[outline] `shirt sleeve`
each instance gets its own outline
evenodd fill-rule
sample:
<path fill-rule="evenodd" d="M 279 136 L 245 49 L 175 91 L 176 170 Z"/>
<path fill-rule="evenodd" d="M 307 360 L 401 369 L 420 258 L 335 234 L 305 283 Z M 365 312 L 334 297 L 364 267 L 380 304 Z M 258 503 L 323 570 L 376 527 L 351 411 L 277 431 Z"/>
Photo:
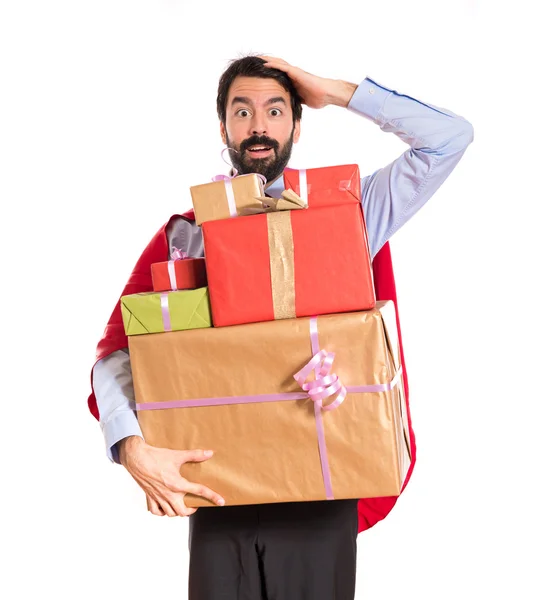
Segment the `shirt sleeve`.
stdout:
<path fill-rule="evenodd" d="M 465 119 L 446 109 L 440 108 L 387 88 L 367 77 L 357 88 L 348 106 L 349 110 L 371 120 L 379 126 L 382 131 L 393 133 L 411 147 L 388 165 L 363 178 L 361 182 L 362 204 L 366 221 L 370 250 L 373 258 L 384 244 L 423 206 L 438 189 L 459 162 L 467 147 L 473 140 L 473 126 Z"/>
<path fill-rule="evenodd" d="M 135 410 L 134 392 L 129 353 L 128 349 L 123 349 L 114 352 L 96 363 L 93 370 L 93 386 L 100 416 L 100 424 L 104 435 L 107 455 L 111 461 L 119 463 L 118 453 L 116 443 L 129 436 L 135 435 L 143 437 L 137 418 Z"/>

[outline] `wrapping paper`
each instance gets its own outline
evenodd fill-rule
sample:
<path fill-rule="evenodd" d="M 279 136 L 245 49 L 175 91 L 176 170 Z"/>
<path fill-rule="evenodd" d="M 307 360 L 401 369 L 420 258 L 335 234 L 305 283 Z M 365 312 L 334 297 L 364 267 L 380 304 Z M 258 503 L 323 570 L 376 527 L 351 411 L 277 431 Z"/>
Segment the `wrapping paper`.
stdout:
<path fill-rule="evenodd" d="M 187 463 L 180 471 L 188 480 L 209 486 L 225 498 L 227 505 L 319 500 L 326 497 L 317 437 L 314 405 L 309 398 L 274 402 L 149 410 L 138 410 L 138 417 L 145 440 L 154 446 L 178 449 L 213 449 L 214 457 L 204 463 Z M 302 391 L 293 377 L 311 358 L 309 318 L 303 318 L 230 327 L 188 331 L 128 338 L 137 406 L 173 401 L 295 392 Z M 334 498 L 366 498 L 398 495 L 410 462 L 409 438 L 402 377 L 397 385 L 388 392 L 349 393 L 338 408 L 322 414 L 326 446 Z M 316 318 L 320 347 L 336 354 L 332 369 L 346 386 L 390 383 L 400 368 L 394 307 L 392 302 L 380 302 L 373 311 L 323 316 Z M 208 500 L 188 495 L 185 500 L 189 506 L 209 506 Z"/>
<path fill-rule="evenodd" d="M 360 173 L 357 164 L 344 165 L 302 170 L 284 169 L 284 189 L 291 189 L 308 203 L 309 208 L 316 208 L 341 204 L 359 204 L 361 199 L 360 184 Z"/>
<path fill-rule="evenodd" d="M 207 286 L 207 278 L 205 262 L 205 258 L 185 258 L 155 263 L 151 265 L 151 273 L 153 286 L 153 290 L 157 292 L 175 290 L 186 290 L 202 288 Z"/>
<path fill-rule="evenodd" d="M 212 327 L 212 323 L 208 291 L 208 287 L 194 290 L 184 290 L 159 293 L 147 292 L 121 296 L 121 312 L 126 336 L 137 336 L 143 334 L 179 331 Z"/>
<path fill-rule="evenodd" d="M 376 304 L 367 236 L 360 203 L 306 210 L 285 211 L 203 223 L 203 232 L 210 297 L 215 327 L 282 319 L 371 309 Z"/>
<path fill-rule="evenodd" d="M 234 217 L 247 208 L 255 205 L 255 198 L 264 196 L 262 180 L 255 174 L 248 174 L 209 183 L 190 187 L 196 223 L 200 225 L 205 222 Z"/>

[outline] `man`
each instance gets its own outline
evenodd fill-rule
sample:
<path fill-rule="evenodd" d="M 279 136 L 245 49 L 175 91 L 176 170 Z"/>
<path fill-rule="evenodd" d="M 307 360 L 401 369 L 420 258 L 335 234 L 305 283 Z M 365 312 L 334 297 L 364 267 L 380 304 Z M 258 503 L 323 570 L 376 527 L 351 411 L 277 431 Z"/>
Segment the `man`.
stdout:
<path fill-rule="evenodd" d="M 237 599 L 309 600 L 354 599 L 358 520 L 356 500 L 218 508 L 190 509 L 183 504 L 186 492 L 200 495 L 220 506 L 225 503 L 216 491 L 187 481 L 180 475 L 179 468 L 184 462 L 209 460 L 213 453 L 200 448 L 175 451 L 146 445 L 132 407 L 133 391 L 128 351 L 119 328 L 119 315 L 114 311 L 98 352 L 92 382 L 109 458 L 124 465 L 146 494 L 150 512 L 156 515 L 190 516 L 190 547 L 189 600 Z M 469 122 L 451 112 L 397 93 L 366 78 L 360 85 L 315 76 L 276 58 L 250 56 L 234 61 L 220 78 L 217 103 L 222 141 L 228 146 L 232 163 L 239 173 L 261 172 L 267 179 L 266 194 L 278 198 L 283 190 L 282 173 L 300 136 L 302 104 L 318 109 L 334 103 L 374 121 L 384 132 L 392 132 L 411 146 L 397 160 L 361 180 L 362 200 L 372 258 L 376 256 L 393 234 L 423 206 L 453 170 L 473 138 L 473 129 Z M 175 246 L 193 256 L 203 256 L 202 232 L 187 215 L 172 218 L 143 254 L 124 293 L 143 291 L 148 284 L 148 263 L 158 260 L 158 255 Z M 367 526 L 385 516 L 388 508 Z M 91 395 L 90 408 L 98 416 Z M 144 270 L 145 285 L 138 279 Z"/>

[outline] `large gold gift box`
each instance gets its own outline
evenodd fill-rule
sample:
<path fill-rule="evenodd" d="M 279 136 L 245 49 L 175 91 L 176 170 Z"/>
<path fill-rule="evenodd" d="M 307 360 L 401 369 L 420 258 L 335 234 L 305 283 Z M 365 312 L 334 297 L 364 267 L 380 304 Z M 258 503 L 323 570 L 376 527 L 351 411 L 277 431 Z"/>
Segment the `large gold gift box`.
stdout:
<path fill-rule="evenodd" d="M 213 449 L 215 455 L 205 463 L 186 463 L 180 471 L 188 480 L 206 485 L 223 496 L 227 505 L 351 498 L 363 498 L 399 495 L 410 460 L 409 437 L 400 366 L 394 304 L 389 302 L 378 302 L 374 310 L 233 326 L 129 337 L 129 344 L 139 422 L 145 439 L 151 445 L 176 449 Z M 293 377 L 321 350 L 335 354 L 329 375 L 337 375 L 347 393 L 342 403 L 332 410 L 321 410 Z M 190 506 L 210 506 L 208 500 L 188 495 L 185 502 Z M 337 397 L 333 395 L 322 401 L 324 409 Z M 364 392 L 367 385 L 389 390 Z M 276 401 L 276 394 L 286 394 L 286 399 Z M 214 405 L 200 406 L 201 402 Z"/>

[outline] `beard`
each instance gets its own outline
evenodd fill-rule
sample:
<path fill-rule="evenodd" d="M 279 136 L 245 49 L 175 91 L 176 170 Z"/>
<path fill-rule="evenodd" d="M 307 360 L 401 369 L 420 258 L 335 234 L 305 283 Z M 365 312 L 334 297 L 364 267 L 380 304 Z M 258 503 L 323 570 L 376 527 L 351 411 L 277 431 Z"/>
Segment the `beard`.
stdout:
<path fill-rule="evenodd" d="M 282 174 L 290 159 L 292 153 L 294 132 L 294 127 L 290 137 L 281 148 L 277 141 L 269 137 L 254 135 L 242 142 L 237 146 L 231 142 L 226 134 L 226 140 L 229 151 L 229 155 L 233 166 L 238 172 L 241 175 L 252 173 L 258 173 L 264 176 L 269 183 Z M 248 148 L 257 145 L 265 146 L 271 148 L 273 152 L 270 156 L 260 159 L 250 157 L 247 153 Z"/>

